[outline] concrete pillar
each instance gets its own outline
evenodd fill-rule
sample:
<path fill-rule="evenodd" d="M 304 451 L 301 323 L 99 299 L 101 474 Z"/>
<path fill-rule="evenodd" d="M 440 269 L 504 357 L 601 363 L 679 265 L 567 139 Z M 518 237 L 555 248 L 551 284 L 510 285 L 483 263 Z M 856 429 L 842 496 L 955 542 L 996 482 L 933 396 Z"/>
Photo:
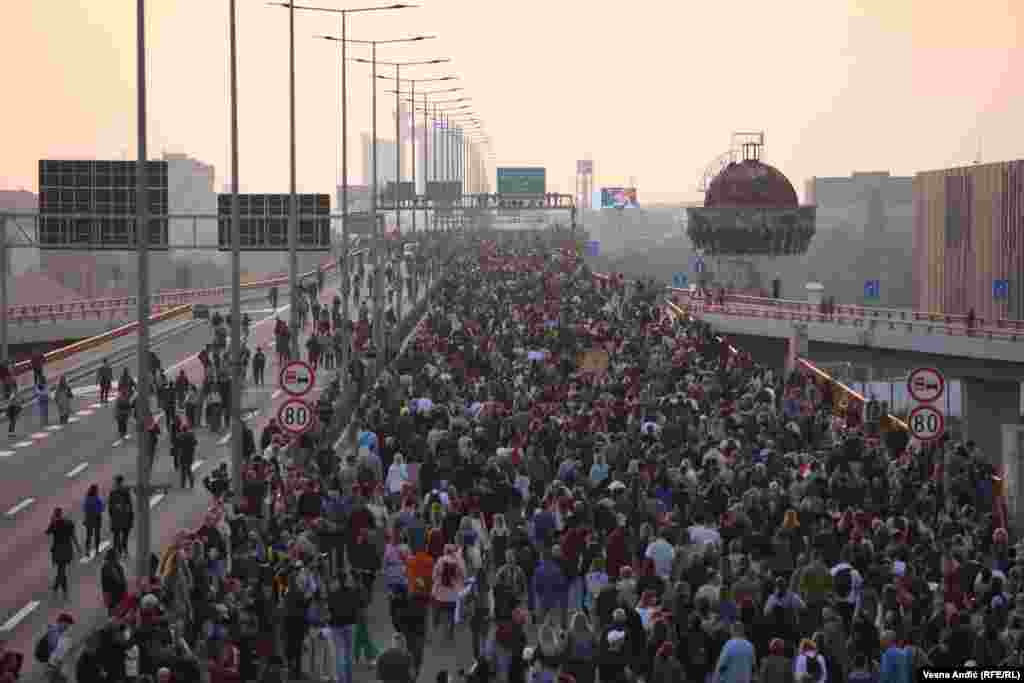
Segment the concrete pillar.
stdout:
<path fill-rule="evenodd" d="M 986 459 L 993 464 L 999 464 L 1003 451 L 1003 425 L 1020 425 L 1020 396 L 1021 386 L 1018 380 L 1008 380 L 998 381 L 964 377 L 961 379 L 962 397 L 962 413 L 964 421 L 965 440 L 973 440 Z"/>
<path fill-rule="evenodd" d="M 787 376 L 796 369 L 798 357 L 802 356 L 806 357 L 808 353 L 809 347 L 807 331 L 807 325 L 804 323 L 795 323 L 792 328 L 787 344 L 787 350 L 785 366 Z"/>

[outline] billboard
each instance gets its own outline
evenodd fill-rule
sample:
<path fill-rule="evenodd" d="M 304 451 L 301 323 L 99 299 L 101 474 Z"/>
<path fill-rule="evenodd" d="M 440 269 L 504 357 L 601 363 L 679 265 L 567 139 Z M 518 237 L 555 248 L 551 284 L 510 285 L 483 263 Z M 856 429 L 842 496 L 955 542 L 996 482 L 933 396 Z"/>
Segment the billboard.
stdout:
<path fill-rule="evenodd" d="M 498 167 L 497 172 L 497 193 L 504 195 L 543 195 L 546 191 L 546 169 L 542 167 Z"/>
<path fill-rule="evenodd" d="M 601 193 L 601 208 L 615 208 L 619 209 L 626 208 L 639 208 L 636 188 L 628 188 L 617 187 L 613 188 L 602 188 Z"/>
<path fill-rule="evenodd" d="M 290 214 L 290 194 L 239 194 L 240 228 L 240 248 L 244 250 L 280 250 L 288 248 L 288 226 Z M 297 238 L 298 248 L 304 250 L 328 250 L 330 246 L 330 196 L 326 194 L 296 194 L 298 206 Z M 222 251 L 232 249 L 231 229 L 232 194 L 219 194 L 218 200 L 219 246 Z"/>

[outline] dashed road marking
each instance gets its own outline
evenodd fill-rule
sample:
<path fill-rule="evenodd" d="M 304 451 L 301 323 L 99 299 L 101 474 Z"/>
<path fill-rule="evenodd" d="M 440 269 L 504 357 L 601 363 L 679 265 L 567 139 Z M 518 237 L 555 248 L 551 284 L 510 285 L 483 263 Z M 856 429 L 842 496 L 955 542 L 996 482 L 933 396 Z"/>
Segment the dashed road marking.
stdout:
<path fill-rule="evenodd" d="M 84 565 L 89 563 L 95 558 L 103 555 L 112 545 L 110 540 L 104 540 L 99 545 L 95 554 L 83 554 L 79 561 Z"/>
<path fill-rule="evenodd" d="M 13 517 L 33 504 L 36 499 L 29 497 L 31 498 L 26 498 L 11 508 L 6 512 L 6 517 Z"/>
<path fill-rule="evenodd" d="M 76 423 L 80 421 L 80 417 L 71 417 L 68 419 L 68 423 Z"/>
<path fill-rule="evenodd" d="M 63 425 L 53 425 L 46 427 L 46 430 L 50 432 L 54 432 L 59 431 L 63 429 Z"/>
<path fill-rule="evenodd" d="M 193 472 L 197 470 L 203 465 L 205 461 L 203 460 L 196 460 L 191 466 L 191 471 L 194 471 Z"/>
<path fill-rule="evenodd" d="M 125 439 L 121 438 L 118 438 L 112 445 L 113 449 L 119 447 L 123 444 Z"/>
<path fill-rule="evenodd" d="M 98 409 L 104 407 L 104 403 L 92 403 L 94 404 L 90 404 L 89 408 L 94 409 Z"/>
<path fill-rule="evenodd" d="M 278 389 L 272 393 L 271 398 L 273 400 L 275 400 L 280 397 L 284 390 Z"/>
<path fill-rule="evenodd" d="M 86 461 L 78 465 L 68 472 L 66 475 L 67 478 L 73 478 L 77 476 L 86 469 L 90 465 Z"/>
<path fill-rule="evenodd" d="M 13 456 L 15 453 L 15 451 L 7 450 L 2 450 L 4 451 L 0 451 L 0 458 L 7 458 Z"/>
<path fill-rule="evenodd" d="M 47 432 L 37 432 L 32 434 L 31 433 L 31 438 L 38 440 L 47 438 L 50 434 Z"/>
<path fill-rule="evenodd" d="M 0 631 L 6 632 L 15 629 L 18 625 L 41 605 L 41 601 L 31 601 L 23 607 L 0 626 Z"/>
<path fill-rule="evenodd" d="M 34 441 L 21 441 L 14 444 L 13 445 L 14 448 L 25 448 L 34 445 Z"/>
<path fill-rule="evenodd" d="M 227 434 L 227 435 L 218 440 L 217 445 L 220 446 L 226 445 L 231 439 L 231 434 Z"/>
<path fill-rule="evenodd" d="M 92 415 L 94 411 L 89 409 L 84 409 L 76 412 L 77 417 L 78 416 L 82 416 L 83 417 Z"/>
<path fill-rule="evenodd" d="M 165 497 L 165 494 L 161 493 L 152 495 L 149 501 L 149 506 L 151 509 L 156 507 Z"/>

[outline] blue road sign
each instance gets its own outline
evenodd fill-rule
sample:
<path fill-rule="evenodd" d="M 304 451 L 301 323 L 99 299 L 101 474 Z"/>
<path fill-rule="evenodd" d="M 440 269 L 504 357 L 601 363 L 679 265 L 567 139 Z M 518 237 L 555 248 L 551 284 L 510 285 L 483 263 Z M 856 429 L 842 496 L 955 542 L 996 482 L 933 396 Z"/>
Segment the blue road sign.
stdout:
<path fill-rule="evenodd" d="M 698 256 L 695 260 L 694 265 L 694 269 L 697 274 L 702 274 L 705 270 L 705 262 L 702 257 Z"/>
<path fill-rule="evenodd" d="M 683 272 L 676 272 L 673 276 L 673 287 L 679 289 L 683 289 L 688 287 L 688 275 Z"/>
<path fill-rule="evenodd" d="M 996 299 L 1005 299 L 1009 298 L 1009 279 L 997 279 L 993 281 L 993 297 Z"/>
<path fill-rule="evenodd" d="M 866 280 L 864 287 L 864 297 L 867 299 L 876 299 L 880 298 L 880 280 Z"/>
<path fill-rule="evenodd" d="M 591 257 L 598 257 L 600 252 L 600 242 L 596 240 L 586 241 L 585 250 L 586 256 Z"/>

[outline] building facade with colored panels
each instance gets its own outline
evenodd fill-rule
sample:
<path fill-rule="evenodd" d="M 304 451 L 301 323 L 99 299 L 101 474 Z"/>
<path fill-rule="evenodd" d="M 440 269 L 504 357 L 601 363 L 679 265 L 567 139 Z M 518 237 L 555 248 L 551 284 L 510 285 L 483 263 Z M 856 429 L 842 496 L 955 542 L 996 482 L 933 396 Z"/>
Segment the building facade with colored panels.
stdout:
<path fill-rule="evenodd" d="M 976 316 L 987 321 L 1024 318 L 1024 161 L 1019 160 L 916 173 L 913 183 L 914 210 L 913 265 L 916 309 L 946 314 L 967 314 L 973 309 Z"/>

